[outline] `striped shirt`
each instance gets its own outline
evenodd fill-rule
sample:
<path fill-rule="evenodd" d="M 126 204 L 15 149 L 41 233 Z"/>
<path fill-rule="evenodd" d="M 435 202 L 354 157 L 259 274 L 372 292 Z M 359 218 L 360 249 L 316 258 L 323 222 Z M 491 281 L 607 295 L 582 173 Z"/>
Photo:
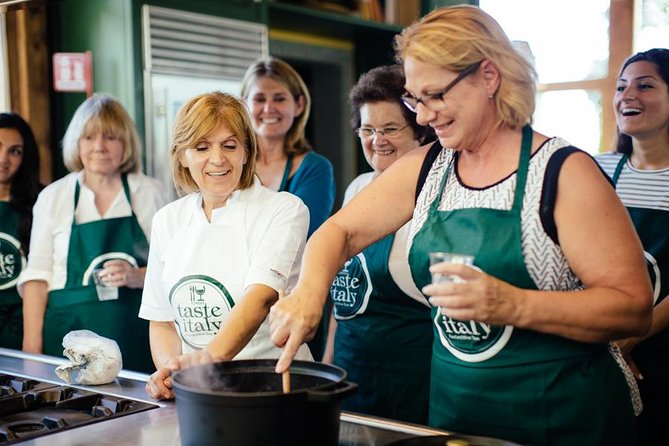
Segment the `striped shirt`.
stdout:
<path fill-rule="evenodd" d="M 635 169 L 628 159 L 622 170 L 616 186 L 616 190 L 621 200 L 626 207 L 631 207 L 669 211 L 669 168 L 654 170 L 645 170 Z M 595 158 L 605 172 L 612 178 L 618 163 L 623 154 L 610 152 L 597 155 Z"/>

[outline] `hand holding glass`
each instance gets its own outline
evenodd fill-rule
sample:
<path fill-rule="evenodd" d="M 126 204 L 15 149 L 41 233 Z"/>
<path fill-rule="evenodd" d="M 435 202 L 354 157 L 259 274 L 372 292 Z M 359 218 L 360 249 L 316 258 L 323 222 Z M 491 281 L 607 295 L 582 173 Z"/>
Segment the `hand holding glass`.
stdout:
<path fill-rule="evenodd" d="M 444 263 L 461 264 L 471 266 L 473 266 L 474 257 L 471 255 L 460 254 L 456 253 L 438 252 L 429 252 L 430 266 L 437 265 L 435 264 Z M 465 281 L 458 276 L 450 274 L 444 274 L 437 272 L 432 272 L 431 270 L 432 284 L 449 283 L 455 282 L 456 283 L 461 283 Z M 440 308 L 440 313 L 443 314 L 443 309 Z"/>
<path fill-rule="evenodd" d="M 463 265 L 473 266 L 474 257 L 471 255 L 443 252 L 429 252 L 430 266 L 431 266 L 441 263 L 464 264 Z M 447 283 L 454 282 L 459 283 L 464 282 L 459 276 L 450 274 L 444 274 L 437 272 L 431 272 L 432 280 L 432 284 Z"/>
<path fill-rule="evenodd" d="M 96 287 L 97 294 L 100 301 L 114 300 L 118 299 L 118 288 L 116 287 L 106 285 L 103 281 L 103 269 L 95 269 L 93 272 L 93 277 Z"/>

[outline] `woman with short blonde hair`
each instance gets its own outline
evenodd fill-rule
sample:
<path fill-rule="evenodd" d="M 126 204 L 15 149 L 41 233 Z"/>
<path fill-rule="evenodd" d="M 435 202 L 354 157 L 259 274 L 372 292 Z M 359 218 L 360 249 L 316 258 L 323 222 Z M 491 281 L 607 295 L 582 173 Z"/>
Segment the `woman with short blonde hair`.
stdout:
<path fill-rule="evenodd" d="M 232 96 L 219 92 L 215 92 L 210 94 L 197 97 L 181 109 L 175 119 L 176 124 L 173 130 L 172 143 L 170 150 L 170 157 L 175 185 L 181 193 L 190 193 L 198 190 L 198 186 L 193 179 L 189 170 L 177 161 L 182 157 L 185 150 L 195 147 L 199 141 L 222 124 L 228 126 L 238 139 L 243 142 L 247 155 L 247 161 L 243 168 L 241 179 L 238 188 L 247 189 L 253 185 L 258 148 L 256 136 L 252 129 L 252 125 L 244 104 Z"/>
<path fill-rule="evenodd" d="M 625 376 L 607 347 L 611 340 L 645 335 L 651 325 L 651 291 L 640 243 L 624 207 L 592 157 L 558 137 L 551 138 L 534 131 L 529 124 L 534 105 L 531 67 L 521 58 L 494 20 L 476 6 L 456 6 L 433 11 L 397 37 L 398 58 L 402 61 L 406 79 L 403 103 L 416 114 L 416 122 L 433 127 L 440 144 L 414 150 L 397 160 L 328 221 L 307 244 L 298 287 L 273 307 L 271 315 L 274 342 L 285 350 L 276 367 L 281 373 L 289 363 L 294 345 L 312 333 L 320 302 L 313 297 L 326 295 L 333 278 L 348 258 L 412 220 L 406 247 L 413 281 L 430 302 L 433 333 L 428 424 L 442 429 L 536 445 L 589 445 L 634 444 L 634 409 Z M 429 265 L 432 251 L 470 255 L 474 265 L 446 262 Z"/>

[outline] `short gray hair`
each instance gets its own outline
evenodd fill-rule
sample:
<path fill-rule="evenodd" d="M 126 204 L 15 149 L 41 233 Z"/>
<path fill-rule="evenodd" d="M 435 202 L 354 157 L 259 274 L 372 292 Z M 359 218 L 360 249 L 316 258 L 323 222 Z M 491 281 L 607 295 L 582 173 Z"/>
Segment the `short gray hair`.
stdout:
<path fill-rule="evenodd" d="M 83 165 L 79 152 L 79 139 L 86 134 L 112 134 L 118 137 L 123 145 L 123 154 L 122 163 L 119 170 L 123 173 L 140 171 L 141 165 L 141 144 L 134 123 L 121 103 L 109 95 L 105 94 L 95 94 L 82 103 L 76 111 L 67 129 L 62 141 L 63 151 L 63 162 L 70 172 L 77 172 L 83 170 Z"/>

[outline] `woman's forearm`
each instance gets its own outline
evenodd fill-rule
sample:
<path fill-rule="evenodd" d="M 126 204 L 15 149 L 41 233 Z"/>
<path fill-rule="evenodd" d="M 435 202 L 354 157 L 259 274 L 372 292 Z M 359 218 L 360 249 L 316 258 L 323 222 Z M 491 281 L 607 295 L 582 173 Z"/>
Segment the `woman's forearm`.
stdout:
<path fill-rule="evenodd" d="M 182 353 L 181 340 L 177 332 L 173 322 L 155 321 L 150 321 L 149 327 L 150 345 L 152 358 L 157 370 L 166 367 L 168 362 Z"/>
<path fill-rule="evenodd" d="M 535 291 L 525 290 L 526 304 L 521 312 L 519 326 L 584 342 L 606 342 L 627 337 L 642 335 L 648 332 L 650 321 L 647 302 L 639 296 L 634 296 L 619 290 L 608 288 L 594 288 L 581 291 L 563 292 Z"/>
<path fill-rule="evenodd" d="M 302 261 L 302 267 L 296 288 L 307 289 L 312 293 L 313 300 L 317 301 L 317 305 L 322 307 L 329 295 L 329 289 L 333 278 L 343 266 L 346 260 L 350 257 L 346 243 L 346 234 L 342 228 L 330 219 L 324 223 L 320 229 L 316 231 L 306 245 Z"/>
<path fill-rule="evenodd" d="M 23 286 L 23 319 L 24 327 L 23 344 L 22 349 L 27 352 L 34 353 L 42 353 L 43 343 L 43 329 L 45 313 L 48 299 L 48 287 L 46 282 L 36 280 L 27 282 Z"/>
<path fill-rule="evenodd" d="M 268 315 L 270 307 L 278 298 L 277 292 L 266 285 L 255 284 L 248 287 L 242 299 L 236 303 L 223 327 L 206 348 L 213 358 L 218 361 L 232 360 L 246 347 Z"/>

